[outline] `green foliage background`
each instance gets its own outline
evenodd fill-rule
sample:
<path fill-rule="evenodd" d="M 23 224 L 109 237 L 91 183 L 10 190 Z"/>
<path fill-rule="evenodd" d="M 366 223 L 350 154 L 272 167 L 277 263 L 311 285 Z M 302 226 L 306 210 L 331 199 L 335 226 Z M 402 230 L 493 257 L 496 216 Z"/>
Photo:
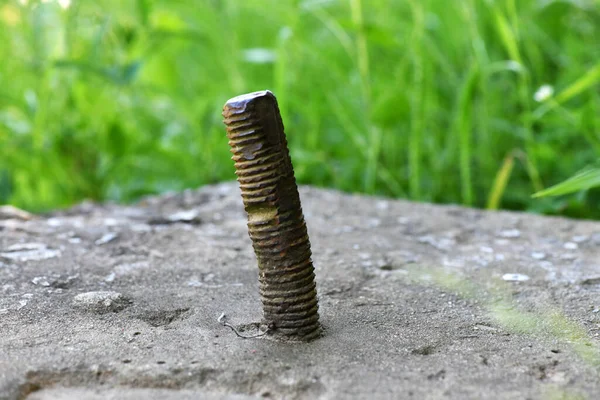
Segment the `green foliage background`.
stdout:
<path fill-rule="evenodd" d="M 228 97 L 269 87 L 278 97 L 299 182 L 433 202 L 454 202 L 478 207 L 520 209 L 587 217 L 600 217 L 599 195 L 587 190 L 570 197 L 531 199 L 531 194 L 563 180 L 596 161 L 600 148 L 600 2 L 593 0 L 147 0 L 0 1 L 0 201 L 33 210 L 45 210 L 68 205 L 83 199 L 129 201 L 145 194 L 185 188 L 235 178 L 220 113 Z"/>

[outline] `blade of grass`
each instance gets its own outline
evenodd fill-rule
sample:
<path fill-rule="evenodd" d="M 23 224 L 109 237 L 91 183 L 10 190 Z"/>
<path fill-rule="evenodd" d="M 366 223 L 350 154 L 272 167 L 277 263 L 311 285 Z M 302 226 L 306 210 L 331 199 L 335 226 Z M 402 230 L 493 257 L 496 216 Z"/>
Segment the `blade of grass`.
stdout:
<path fill-rule="evenodd" d="M 424 114 L 423 110 L 424 96 L 424 78 L 422 52 L 420 47 L 424 29 L 424 19 L 423 10 L 421 4 L 411 0 L 411 7 L 413 19 L 413 29 L 411 33 L 411 57 L 413 73 L 410 101 L 410 127 L 408 152 L 409 168 L 409 190 L 412 199 L 421 200 L 421 164 L 422 137 L 424 126 Z"/>
<path fill-rule="evenodd" d="M 371 92 L 369 56 L 369 52 L 368 43 L 363 16 L 363 9 L 362 0 L 350 0 L 350 5 L 351 17 L 356 36 L 354 43 L 357 68 L 360 76 L 363 112 L 366 120 L 369 146 L 368 148 L 364 180 L 364 190 L 368 193 L 374 193 L 376 184 L 378 160 L 381 146 L 381 133 L 379 129 L 371 123 Z"/>
<path fill-rule="evenodd" d="M 489 195 L 487 204 L 486 208 L 490 210 L 496 210 L 499 206 L 503 195 L 505 191 L 513 169 L 514 165 L 514 156 L 513 152 L 506 155 L 502 164 L 495 177 L 493 185 Z"/>
<path fill-rule="evenodd" d="M 472 102 L 473 102 L 479 77 L 479 71 L 476 64 L 472 63 L 467 73 L 458 96 L 455 127 L 456 134 L 459 142 L 459 163 L 462 200 L 465 205 L 472 205 L 474 200 L 472 184 L 471 164 L 472 160 L 471 149 L 472 151 Z"/>
<path fill-rule="evenodd" d="M 590 168 L 579 173 L 563 182 L 536 193 L 532 197 L 536 198 L 548 196 L 557 196 L 567 194 L 600 186 L 600 168 Z"/>

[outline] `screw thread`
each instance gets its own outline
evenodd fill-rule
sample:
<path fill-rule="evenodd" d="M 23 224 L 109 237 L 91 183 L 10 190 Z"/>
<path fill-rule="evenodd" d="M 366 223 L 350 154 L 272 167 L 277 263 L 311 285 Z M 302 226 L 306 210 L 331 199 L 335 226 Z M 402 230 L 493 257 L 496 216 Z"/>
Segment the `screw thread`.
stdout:
<path fill-rule="evenodd" d="M 274 334 L 286 339 L 299 340 L 310 340 L 320 335 L 320 329 L 314 269 L 311 259 L 310 245 L 282 122 L 275 96 L 269 90 L 235 97 L 225 104 L 223 114 L 244 205 L 248 218 L 248 230 L 258 262 L 260 291 L 265 323 L 273 329 Z"/>

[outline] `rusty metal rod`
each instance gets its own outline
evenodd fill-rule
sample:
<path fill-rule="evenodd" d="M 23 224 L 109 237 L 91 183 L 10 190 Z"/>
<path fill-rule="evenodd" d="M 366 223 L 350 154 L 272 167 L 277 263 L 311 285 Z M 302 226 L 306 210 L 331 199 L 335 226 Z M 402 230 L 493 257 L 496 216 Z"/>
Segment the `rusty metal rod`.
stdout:
<path fill-rule="evenodd" d="M 223 110 L 224 119 L 245 209 L 248 215 L 248 230 L 258 262 L 260 293 L 263 305 L 264 322 L 269 328 L 269 335 L 285 340 L 307 341 L 318 337 L 321 332 L 318 309 L 314 270 L 311 258 L 310 245 L 281 117 L 275 96 L 269 91 L 261 91 L 235 97 L 227 101 Z"/>

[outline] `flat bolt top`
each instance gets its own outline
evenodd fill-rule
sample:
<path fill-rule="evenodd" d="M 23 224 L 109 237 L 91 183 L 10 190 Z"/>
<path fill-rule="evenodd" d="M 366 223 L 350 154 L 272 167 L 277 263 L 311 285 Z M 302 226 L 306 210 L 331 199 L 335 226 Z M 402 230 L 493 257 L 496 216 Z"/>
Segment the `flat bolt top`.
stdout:
<path fill-rule="evenodd" d="M 230 99 L 226 102 L 225 107 L 236 108 L 244 108 L 248 104 L 255 100 L 265 97 L 269 97 L 275 99 L 274 95 L 271 91 L 267 90 L 262 90 L 264 91 L 259 91 L 245 94 L 234 97 Z"/>

